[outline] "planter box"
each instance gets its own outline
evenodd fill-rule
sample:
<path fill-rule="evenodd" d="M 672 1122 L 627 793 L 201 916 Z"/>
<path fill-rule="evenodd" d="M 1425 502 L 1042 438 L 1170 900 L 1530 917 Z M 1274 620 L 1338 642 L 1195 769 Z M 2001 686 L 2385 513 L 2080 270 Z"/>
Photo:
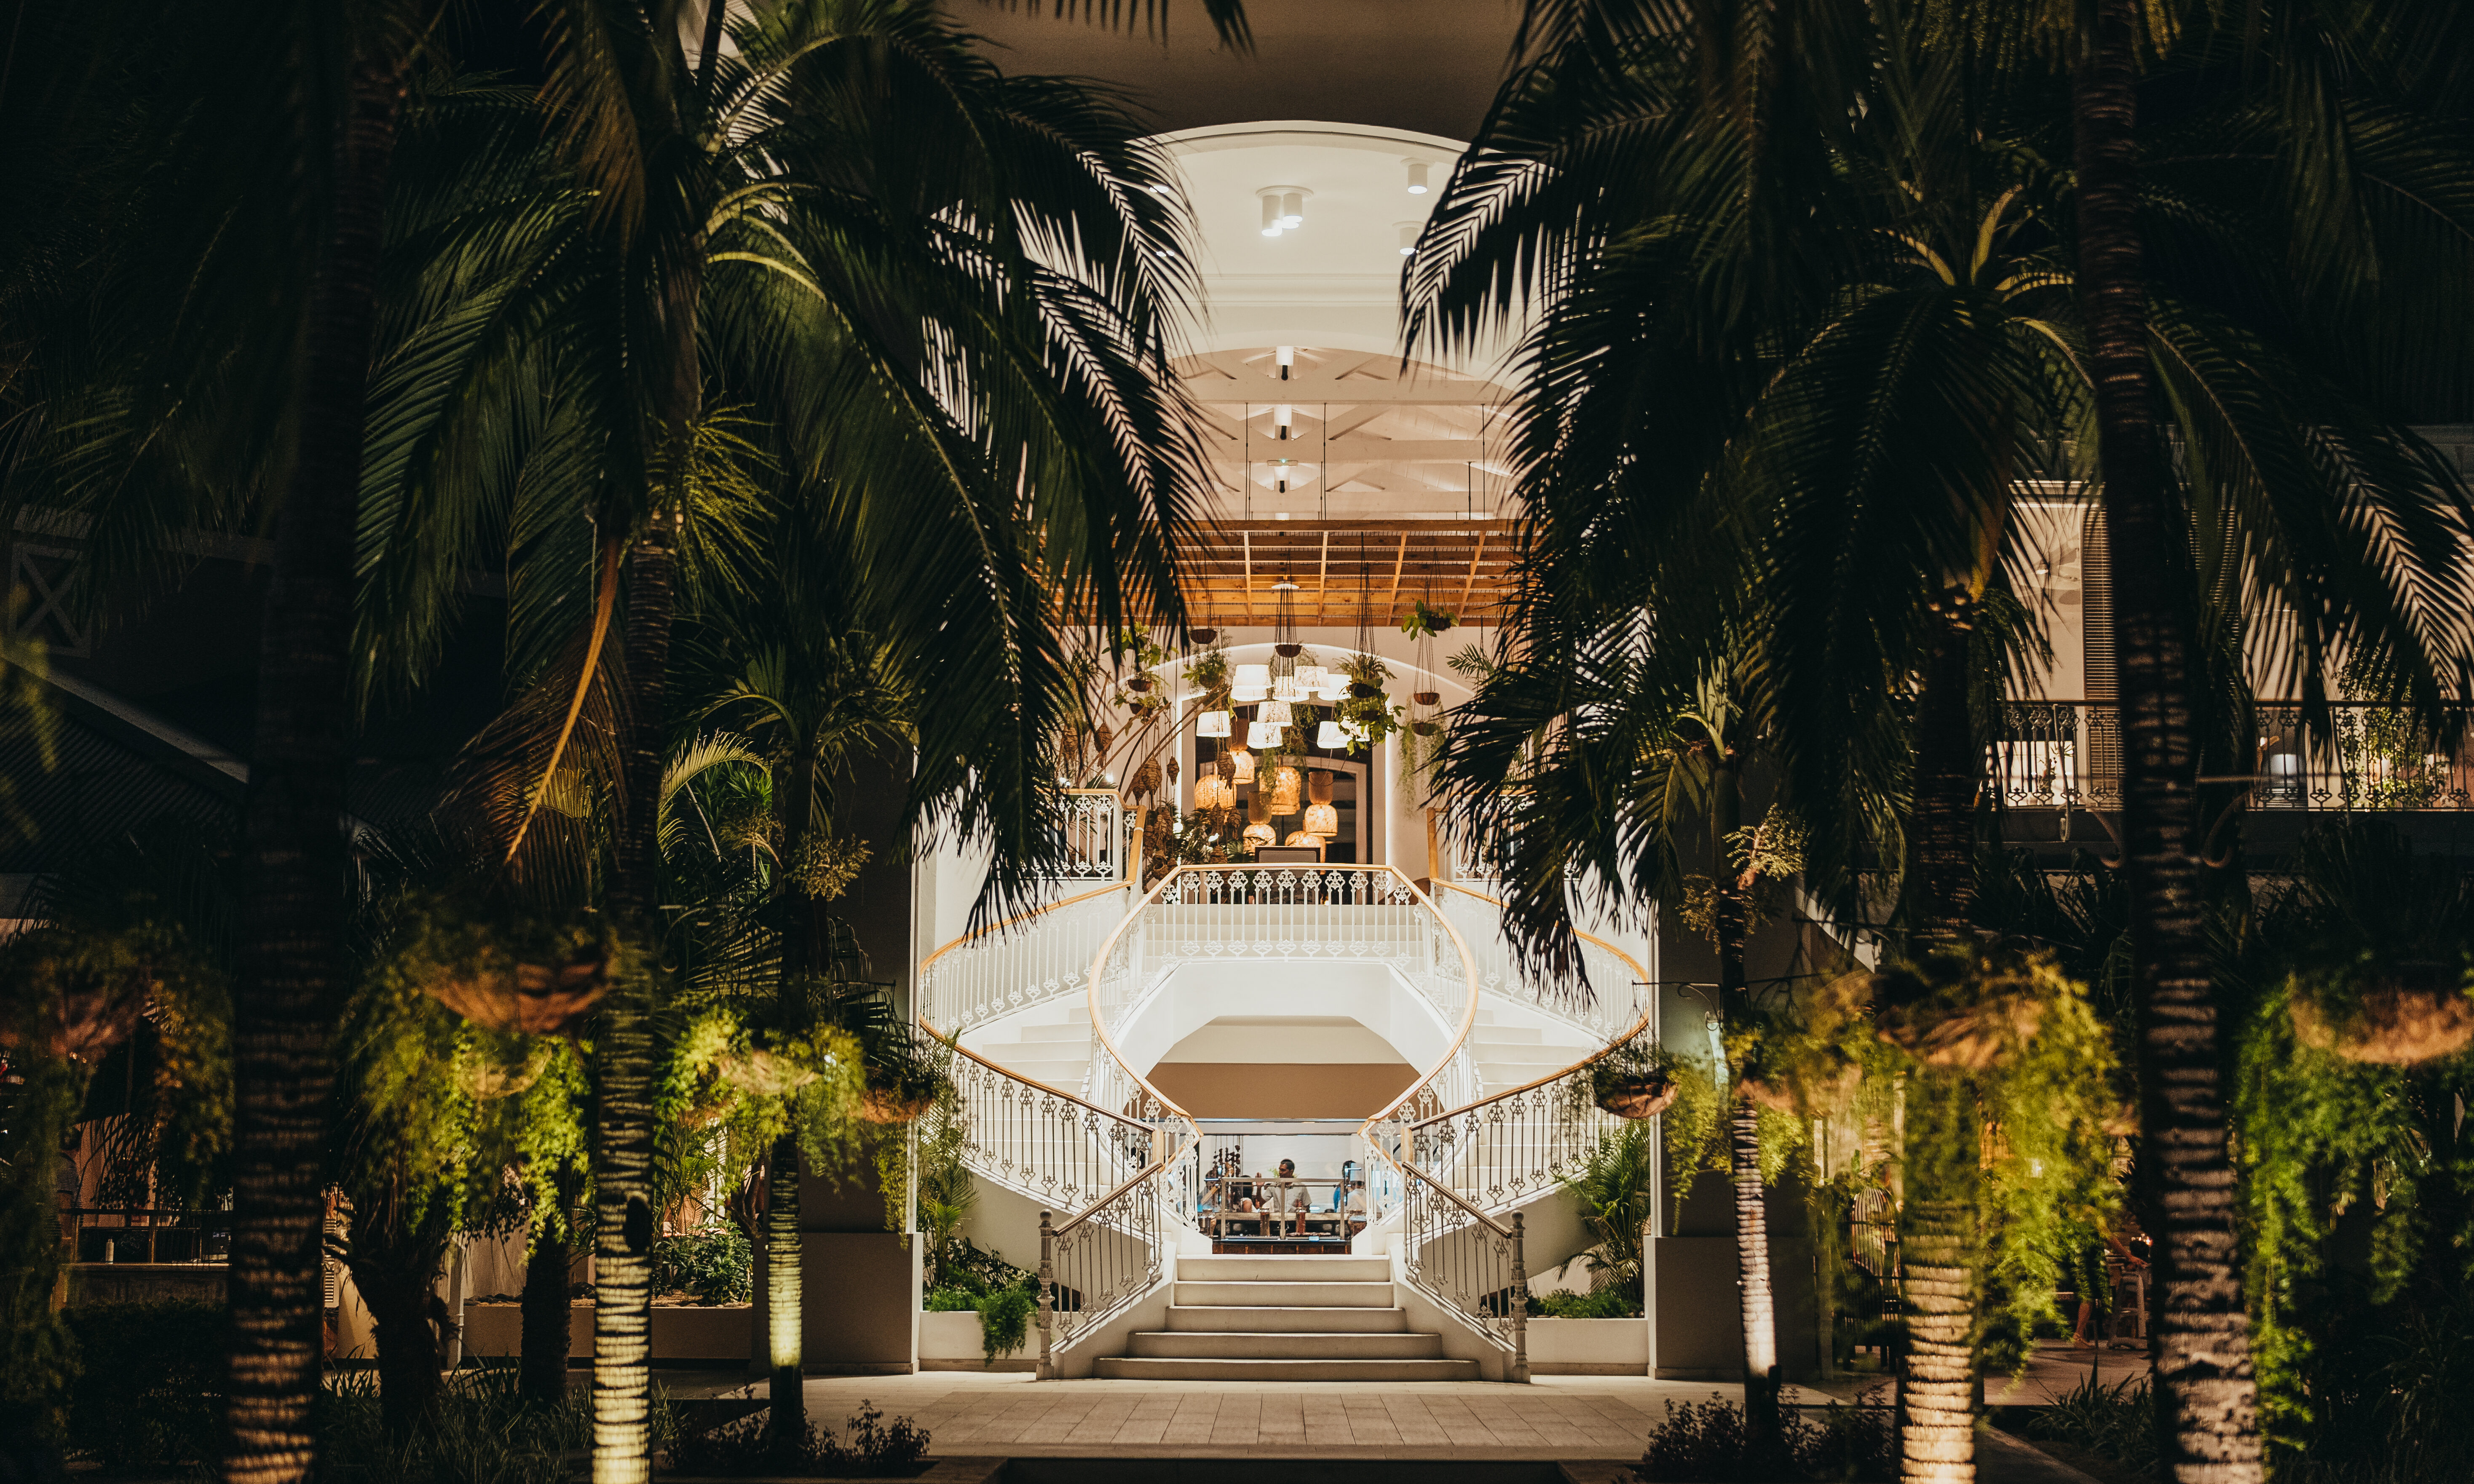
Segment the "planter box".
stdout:
<path fill-rule="evenodd" d="M 1027 1328 L 1023 1347 L 985 1365 L 981 1317 L 976 1311 L 921 1312 L 918 1343 L 919 1368 L 923 1371 L 979 1370 L 1027 1372 L 1036 1369 L 1038 1339 L 1035 1315 Z"/>
<path fill-rule="evenodd" d="M 1646 1375 L 1648 1364 L 1648 1321 L 1637 1317 L 1618 1319 L 1579 1319 L 1529 1318 L 1526 1326 L 1528 1357 L 1533 1375 Z"/>
<path fill-rule="evenodd" d="M 753 1336 L 752 1307 L 746 1304 L 716 1306 L 655 1304 L 651 1310 L 651 1358 L 654 1363 L 724 1363 L 744 1367 L 750 1363 Z M 513 1357 L 521 1353 L 521 1307 L 513 1304 L 468 1304 L 465 1310 L 464 1352 L 468 1355 Z M 593 1354 L 594 1304 L 580 1300 L 570 1304 L 570 1365 L 589 1361 Z"/>

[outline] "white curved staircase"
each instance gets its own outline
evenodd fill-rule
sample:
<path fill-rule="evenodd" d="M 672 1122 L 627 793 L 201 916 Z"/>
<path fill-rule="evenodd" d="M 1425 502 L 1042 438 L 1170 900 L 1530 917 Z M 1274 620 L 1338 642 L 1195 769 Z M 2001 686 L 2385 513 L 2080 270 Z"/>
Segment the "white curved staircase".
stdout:
<path fill-rule="evenodd" d="M 968 1166 L 1043 1206 L 1041 1374 L 1153 1379 L 1370 1380 L 1527 1379 L 1521 1206 L 1546 1195 L 1615 1122 L 1588 1096 L 1591 1062 L 1655 1026 L 1655 996 L 1638 966 L 1605 943 L 1583 939 L 1595 999 L 1582 1003 L 1521 979 L 1498 937 L 1499 902 L 1443 882 L 1430 898 L 1388 867 L 1269 870 L 1178 867 L 1149 894 L 1105 887 L 947 946 L 921 967 L 920 1018 L 931 1030 L 958 1035 L 958 1077 L 971 1114 Z M 1180 965 L 1212 965 L 1186 994 L 1225 993 L 1232 962 L 1291 984 L 1322 963 L 1363 987 L 1370 971 L 1406 994 L 1421 1041 L 1419 1077 L 1359 1133 L 1376 1206 L 1348 1256 L 1214 1255 L 1195 1217 L 1201 1187 L 1201 1129 L 1130 1062 L 1121 1042 L 1138 1033 L 1152 1062 L 1166 1043 L 1155 1021 L 1181 985 Z"/>

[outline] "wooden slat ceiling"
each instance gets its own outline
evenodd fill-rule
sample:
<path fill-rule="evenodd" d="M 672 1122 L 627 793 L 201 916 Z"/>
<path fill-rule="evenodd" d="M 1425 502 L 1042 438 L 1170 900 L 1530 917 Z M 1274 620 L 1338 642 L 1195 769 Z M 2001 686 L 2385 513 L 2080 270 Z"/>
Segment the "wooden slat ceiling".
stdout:
<path fill-rule="evenodd" d="M 1298 627 L 1355 627 L 1363 604 L 1370 605 L 1372 626 L 1395 628 L 1415 599 L 1454 613 L 1463 623 L 1492 623 L 1508 594 L 1514 550 L 1512 523 L 1500 520 L 1320 521 L 1224 520 L 1198 529 L 1186 546 L 1186 597 L 1197 625 L 1257 627 L 1273 623 L 1278 596 L 1273 586 L 1285 577 L 1298 585 L 1293 599 Z"/>

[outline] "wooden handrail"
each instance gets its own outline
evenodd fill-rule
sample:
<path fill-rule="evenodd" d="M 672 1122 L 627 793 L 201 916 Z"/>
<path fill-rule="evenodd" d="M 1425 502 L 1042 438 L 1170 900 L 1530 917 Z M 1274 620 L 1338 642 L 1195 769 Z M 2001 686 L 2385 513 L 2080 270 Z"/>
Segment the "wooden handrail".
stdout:
<path fill-rule="evenodd" d="M 1646 1030 L 1657 1010 L 1654 997 L 1629 1028 L 1587 1058 L 1532 1082 L 1479 1099 L 1460 1109 L 1446 1111 L 1409 1126 L 1412 1131 L 1428 1127 L 1488 1104 L 1514 1097 L 1573 1074 L 1608 1057 Z M 1637 983 L 1650 983 L 1649 977 L 1637 962 L 1620 948 L 1593 935 L 1576 931 L 1577 938 L 1596 945 L 1621 960 L 1635 973 Z M 1499 899 L 1448 881 L 1434 883 L 1441 889 L 1459 893 L 1499 908 L 1504 905 Z"/>

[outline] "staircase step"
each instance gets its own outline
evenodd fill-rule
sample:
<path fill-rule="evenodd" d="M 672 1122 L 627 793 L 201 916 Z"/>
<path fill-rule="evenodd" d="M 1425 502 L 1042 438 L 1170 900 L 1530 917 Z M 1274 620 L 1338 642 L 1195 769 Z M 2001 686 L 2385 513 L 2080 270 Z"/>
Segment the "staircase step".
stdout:
<path fill-rule="evenodd" d="M 1093 1027 L 1086 1017 L 1078 1020 L 1052 1024 L 1028 1024 L 1019 1027 L 1018 1038 L 1021 1041 L 1067 1042 L 1087 1046 L 1091 1039 Z"/>
<path fill-rule="evenodd" d="M 1534 1027 L 1492 1025 L 1482 1028 L 1473 1027 L 1470 1039 L 1473 1043 L 1483 1046 L 1518 1044 L 1535 1046 L 1542 1042 L 1543 1031 Z"/>
<path fill-rule="evenodd" d="M 1476 1361 L 1464 1359 L 1215 1359 L 1209 1358 L 1099 1357 L 1095 1370 L 1099 1378 L 1169 1380 L 1381 1382 L 1388 1381 L 1474 1381 L 1481 1378 Z"/>
<path fill-rule="evenodd" d="M 1395 1304 L 1393 1284 L 1388 1281 L 1188 1281 L 1180 1279 L 1173 1285 L 1172 1304 L 1178 1305 L 1234 1307 L 1289 1308 L 1339 1307 L 1390 1308 Z"/>
<path fill-rule="evenodd" d="M 1390 1281 L 1390 1258 L 1378 1256 L 1366 1257 L 1198 1255 L 1179 1257 L 1177 1268 L 1179 1279 L 1192 1281 L 1240 1282 L 1258 1281 Z"/>
<path fill-rule="evenodd" d="M 1166 1322 L 1170 1330 L 1207 1333 L 1254 1332 L 1284 1332 L 1388 1334 L 1409 1332 L 1406 1310 L 1399 1307 L 1283 1307 L 1192 1305 L 1171 1305 Z"/>
<path fill-rule="evenodd" d="M 1169 1330 L 1137 1332 L 1131 1336 L 1131 1355 L 1144 1358 L 1258 1359 L 1443 1359 L 1441 1336 L 1431 1333 L 1374 1333 L 1278 1330 L 1266 1332 Z"/>

